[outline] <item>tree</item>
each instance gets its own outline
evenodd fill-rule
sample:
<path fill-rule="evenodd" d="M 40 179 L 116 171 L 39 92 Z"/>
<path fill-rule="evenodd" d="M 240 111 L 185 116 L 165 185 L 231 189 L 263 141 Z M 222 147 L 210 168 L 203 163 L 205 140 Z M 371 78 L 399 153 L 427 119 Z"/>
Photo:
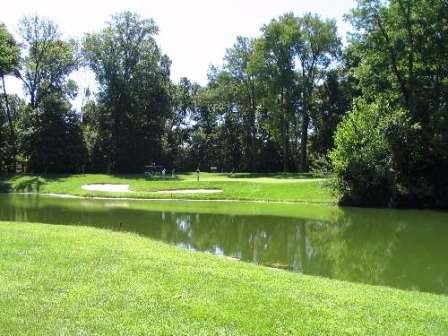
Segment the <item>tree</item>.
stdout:
<path fill-rule="evenodd" d="M 283 171 L 288 170 L 290 139 L 296 137 L 296 125 L 300 125 L 301 129 L 297 137 L 300 141 L 300 149 L 299 162 L 301 171 L 308 171 L 308 136 L 314 92 L 318 83 L 324 76 L 326 70 L 339 54 L 341 41 L 337 35 L 336 24 L 334 20 L 322 20 L 317 15 L 307 14 L 301 18 L 289 13 L 263 27 L 263 36 L 257 40 L 256 49 L 250 64 L 250 70 L 257 74 L 264 83 L 264 102 L 268 110 L 274 110 L 274 135 L 279 128 L 282 145 L 283 157 Z"/>
<path fill-rule="evenodd" d="M 310 149 L 313 154 L 319 156 L 326 156 L 330 150 L 334 148 L 334 135 L 337 127 L 347 113 L 351 108 L 353 94 L 351 90 L 351 84 L 346 75 L 342 75 L 346 70 L 345 68 L 329 70 L 316 90 L 314 96 L 313 103 L 314 107 L 311 111 L 311 121 L 313 132 L 310 137 Z"/>
<path fill-rule="evenodd" d="M 296 19 L 292 13 L 288 13 L 278 19 L 273 20 L 262 28 L 263 36 L 256 40 L 255 50 L 249 66 L 250 73 L 257 73 L 258 77 L 264 82 L 265 92 L 264 104 L 273 112 L 273 120 L 275 130 L 279 129 L 279 136 L 281 140 L 283 163 L 283 171 L 288 171 L 290 131 L 289 126 L 294 114 L 294 108 L 296 97 L 297 84 L 296 75 L 294 71 L 295 67 L 296 43 L 299 38 L 299 32 Z"/>
<path fill-rule="evenodd" d="M 248 163 L 242 161 L 242 145 L 244 142 L 244 116 L 239 104 L 239 86 L 232 74 L 224 70 L 209 73 L 209 81 L 208 90 L 214 112 L 217 118 L 217 125 L 214 136 L 216 143 L 216 165 L 227 171 L 240 170 Z"/>
<path fill-rule="evenodd" d="M 17 68 L 19 64 L 20 54 L 20 48 L 12 36 L 8 31 L 4 24 L 0 24 L 0 74 L 2 90 L 1 101 L 3 103 L 6 114 L 7 119 L 10 132 L 13 139 L 15 134 L 12 119 L 11 112 L 11 108 L 9 103 L 8 96 L 6 89 L 5 80 L 5 76 L 13 73 Z"/>
<path fill-rule="evenodd" d="M 166 120 L 166 144 L 164 150 L 164 161 L 167 166 L 188 169 L 193 169 L 197 165 L 192 163 L 188 156 L 188 146 L 192 129 L 191 125 L 191 120 L 195 113 L 195 98 L 200 88 L 197 83 L 193 83 L 183 76 L 178 83 L 169 85 L 170 108 L 170 112 Z"/>
<path fill-rule="evenodd" d="M 352 112 L 338 127 L 335 138 L 336 148 L 330 153 L 333 165 L 333 170 L 337 177 L 337 188 L 341 195 L 341 204 L 354 204 L 364 206 L 389 206 L 390 196 L 393 192 L 394 184 L 394 178 L 391 167 L 391 158 L 390 149 L 386 139 L 385 133 L 388 122 L 387 118 L 388 108 L 386 103 L 367 104 L 363 99 L 357 99 Z"/>
<path fill-rule="evenodd" d="M 78 68 L 79 64 L 77 53 L 77 46 L 75 41 L 63 41 L 57 26 L 52 21 L 36 16 L 24 17 L 19 24 L 19 30 L 22 38 L 25 51 L 25 55 L 23 59 L 21 71 L 17 72 L 18 77 L 23 81 L 25 90 L 30 100 L 30 105 L 33 109 L 37 108 L 42 100 L 47 96 L 57 93 L 69 99 L 74 98 L 77 92 L 76 83 L 68 78 L 71 73 Z"/>
<path fill-rule="evenodd" d="M 45 96 L 40 102 L 38 108 L 32 109 L 30 105 L 24 114 L 22 113 L 18 128 L 18 140 L 21 152 L 26 155 L 28 165 L 27 166 L 28 171 L 36 173 L 73 173 L 82 171 L 84 167 L 86 153 L 81 130 L 79 116 L 72 110 L 69 102 L 57 93 Z"/>
<path fill-rule="evenodd" d="M 6 112 L 6 104 L 0 104 L 0 172 L 11 172 L 15 173 L 17 168 L 16 163 L 18 158 L 17 143 L 17 128 L 20 115 L 24 109 L 25 103 L 18 95 L 7 95 L 9 113 Z M 13 131 L 11 133 L 11 123 Z"/>
<path fill-rule="evenodd" d="M 318 80 L 322 78 L 325 71 L 340 52 L 340 40 L 337 34 L 337 29 L 335 20 L 321 20 L 318 15 L 307 14 L 301 18 L 298 18 L 299 33 L 297 35 L 296 50 L 300 63 L 302 94 L 302 111 L 301 149 L 300 162 L 302 171 L 308 171 L 308 155 L 307 151 L 308 139 L 308 132 L 310 120 L 310 111 L 312 103 L 314 91 Z"/>
<path fill-rule="evenodd" d="M 64 41 L 56 26 L 52 21 L 35 16 L 23 18 L 20 22 L 19 28 L 23 41 L 25 55 L 24 55 L 21 69 L 15 73 L 23 82 L 28 99 L 28 105 L 20 115 L 18 122 L 18 146 L 28 162 L 28 169 L 32 172 L 57 173 L 81 171 L 83 165 L 84 149 L 79 122 L 79 118 L 71 108 L 70 100 L 76 96 L 77 92 L 76 83 L 67 77 L 78 67 L 77 48 L 75 41 Z"/>
<path fill-rule="evenodd" d="M 0 24 L 0 75 L 2 91 L 0 94 L 0 108 L 5 115 L 8 127 L 8 135 L 4 130 L 0 140 L 2 143 L 2 153 L 1 153 L 3 164 L 1 164 L 0 170 L 6 169 L 7 170 L 13 169 L 15 172 L 16 140 L 15 142 L 16 137 L 13 119 L 14 118 L 9 96 L 6 89 L 5 76 L 13 74 L 19 65 L 20 55 L 20 48 L 4 24 Z M 0 127 L 3 127 L 3 122 L 0 122 Z M 3 116 L 1 116 L 0 120 L 3 120 Z"/>
<path fill-rule="evenodd" d="M 245 167 L 254 172 L 257 170 L 257 129 L 256 124 L 259 95 L 259 90 L 256 75 L 250 71 L 249 66 L 250 61 L 254 53 L 255 43 L 255 39 L 239 36 L 234 46 L 226 51 L 224 69 L 229 72 L 233 80 L 236 91 L 237 102 L 239 111 L 242 116 L 244 125 L 243 127 L 245 134 L 244 145 L 246 157 L 249 162 L 244 162 Z"/>
<path fill-rule="evenodd" d="M 212 90 L 207 87 L 201 87 L 198 91 L 194 99 L 195 109 L 192 119 L 194 123 L 191 142 L 192 160 L 196 165 L 202 169 L 206 169 L 211 166 L 218 165 L 216 154 L 217 152 L 216 131 L 218 124 L 218 116 L 219 112 L 216 105 L 219 104 Z"/>
<path fill-rule="evenodd" d="M 167 56 L 163 55 L 156 43 L 154 37 L 158 30 L 153 20 L 142 19 L 137 15 L 129 12 L 125 12 L 114 16 L 104 29 L 98 33 L 86 34 L 83 43 L 83 52 L 86 62 L 95 74 L 99 85 L 98 103 L 100 107 L 98 119 L 105 119 L 102 123 L 111 126 L 106 129 L 98 129 L 110 134 L 101 133 L 97 136 L 111 140 L 106 146 L 107 159 L 110 163 L 108 170 L 115 172 L 138 172 L 142 170 L 144 165 L 161 160 L 162 156 L 161 142 L 165 121 L 170 112 L 169 85 L 169 72 L 170 62 Z"/>
<path fill-rule="evenodd" d="M 378 172 L 388 171 L 387 175 L 392 175 L 391 186 L 385 183 L 381 185 L 388 204 L 396 206 L 433 207 L 448 207 L 448 178 L 445 172 L 448 168 L 448 121 L 446 117 L 448 102 L 448 50 L 446 46 L 448 39 L 448 5 L 446 1 L 432 0 L 394 0 L 386 2 L 371 0 L 360 1 L 348 17 L 359 33 L 353 34 L 350 47 L 352 56 L 359 61 L 355 69 L 359 89 L 367 109 L 369 104 L 373 106 L 385 105 L 388 109 L 375 109 L 383 121 L 380 128 L 385 134 L 385 147 L 391 163 L 379 162 L 380 168 Z M 342 170 L 338 176 L 340 182 L 345 183 L 350 172 Z M 352 190 L 340 190 L 345 198 L 351 198 Z M 357 143 L 361 141 L 351 137 L 350 142 Z M 338 146 L 337 151 L 344 151 L 343 147 Z M 379 125 L 371 124 L 367 127 L 379 127 Z"/>

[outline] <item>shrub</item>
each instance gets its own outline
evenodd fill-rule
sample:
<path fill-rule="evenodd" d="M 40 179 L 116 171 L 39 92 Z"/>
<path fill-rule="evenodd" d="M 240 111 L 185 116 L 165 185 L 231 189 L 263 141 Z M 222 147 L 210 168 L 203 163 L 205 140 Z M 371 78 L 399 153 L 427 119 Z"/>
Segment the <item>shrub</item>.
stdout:
<path fill-rule="evenodd" d="M 369 206 L 377 205 L 385 206 L 389 205 L 394 186 L 394 177 L 392 169 L 390 150 L 385 135 L 385 131 L 388 124 L 385 111 L 388 105 L 382 106 L 378 103 L 368 104 L 362 100 L 357 100 L 352 111 L 338 127 L 335 136 L 335 149 L 330 153 L 330 157 L 336 178 L 336 187 L 342 204 L 347 204 Z"/>

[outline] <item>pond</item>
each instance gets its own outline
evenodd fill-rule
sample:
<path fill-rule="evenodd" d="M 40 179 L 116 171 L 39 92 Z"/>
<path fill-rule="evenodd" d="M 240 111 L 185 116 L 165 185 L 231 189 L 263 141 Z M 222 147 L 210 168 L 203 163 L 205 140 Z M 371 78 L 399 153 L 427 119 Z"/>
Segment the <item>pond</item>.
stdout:
<path fill-rule="evenodd" d="M 343 208 L 321 205 L 281 204 L 265 204 L 225 202 L 139 201 L 117 200 L 69 199 L 42 196 L 1 195 L 0 200 L 0 220 L 36 222 L 53 224 L 80 225 L 132 232 L 184 248 L 233 257 L 248 262 L 286 269 L 295 272 L 349 281 L 443 294 L 448 294 L 448 213 L 438 211 L 361 209 L 357 208 Z"/>

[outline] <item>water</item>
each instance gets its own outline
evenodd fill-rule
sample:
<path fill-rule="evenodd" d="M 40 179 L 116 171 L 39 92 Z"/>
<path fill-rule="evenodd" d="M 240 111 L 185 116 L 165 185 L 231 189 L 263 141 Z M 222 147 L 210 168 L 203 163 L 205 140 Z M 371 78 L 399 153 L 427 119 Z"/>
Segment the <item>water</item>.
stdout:
<path fill-rule="evenodd" d="M 339 208 L 328 206 L 201 202 L 160 202 L 108 200 L 69 199 L 29 196 L 5 196 L 0 196 L 0 220 L 37 222 L 53 224 L 82 225 L 132 232 L 184 248 L 210 252 L 219 255 L 224 255 L 263 265 L 282 268 L 296 272 L 349 281 L 436 293 L 448 294 L 448 213 L 435 211 L 417 211 Z"/>

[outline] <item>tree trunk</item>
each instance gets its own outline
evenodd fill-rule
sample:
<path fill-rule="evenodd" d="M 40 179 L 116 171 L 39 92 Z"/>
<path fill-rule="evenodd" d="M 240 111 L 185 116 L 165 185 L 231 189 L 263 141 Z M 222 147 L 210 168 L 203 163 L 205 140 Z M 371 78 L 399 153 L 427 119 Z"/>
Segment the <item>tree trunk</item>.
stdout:
<path fill-rule="evenodd" d="M 251 164 L 251 170 L 252 172 L 256 172 L 257 166 L 256 139 L 256 129 L 255 125 L 256 113 L 256 109 L 255 94 L 253 88 L 252 91 L 252 102 L 251 121 L 250 119 L 251 127 L 251 159 L 252 157 Z"/>
<path fill-rule="evenodd" d="M 303 117 L 302 123 L 301 138 L 301 151 L 300 155 L 301 161 L 300 159 L 301 167 L 301 172 L 307 172 L 308 170 L 307 150 L 308 136 L 309 118 L 310 120 L 309 113 L 308 97 L 306 97 L 305 100 L 304 104 Z"/>
<path fill-rule="evenodd" d="M 5 107 L 8 121 L 9 129 L 10 127 L 11 136 L 14 136 L 14 129 L 12 121 L 11 113 L 8 96 L 6 90 L 4 77 L 2 74 L 1 79 L 2 79 L 3 95 L 4 93 Z"/>
<path fill-rule="evenodd" d="M 282 88 L 281 95 L 281 101 L 280 106 L 282 114 L 281 127 L 282 137 L 283 157 L 283 172 L 287 172 L 288 170 L 288 146 L 287 131 L 287 127 L 286 112 L 285 110 L 283 100 L 284 102 L 284 95 L 283 90 Z"/>
<path fill-rule="evenodd" d="M 17 151 L 16 148 L 15 133 L 14 126 L 12 120 L 11 111 L 8 97 L 5 84 L 4 76 L 2 74 L 1 76 L 2 84 L 5 103 L 5 108 L 8 121 L 9 128 L 10 130 L 11 152 L 12 160 L 13 160 L 12 165 L 13 171 L 15 174 L 17 169 L 16 158 Z"/>
<path fill-rule="evenodd" d="M 284 115 L 283 117 L 282 129 L 283 145 L 283 172 L 287 172 L 288 170 L 288 145 L 286 127 L 286 119 Z"/>
<path fill-rule="evenodd" d="M 113 152 L 114 161 L 112 164 L 112 168 L 111 170 L 115 173 L 121 172 L 121 168 L 120 145 L 121 136 L 120 138 L 120 117 L 119 112 L 115 106 L 113 109 L 113 117 L 114 123 L 113 130 L 113 136 L 115 140 L 114 143 L 114 154 Z"/>

